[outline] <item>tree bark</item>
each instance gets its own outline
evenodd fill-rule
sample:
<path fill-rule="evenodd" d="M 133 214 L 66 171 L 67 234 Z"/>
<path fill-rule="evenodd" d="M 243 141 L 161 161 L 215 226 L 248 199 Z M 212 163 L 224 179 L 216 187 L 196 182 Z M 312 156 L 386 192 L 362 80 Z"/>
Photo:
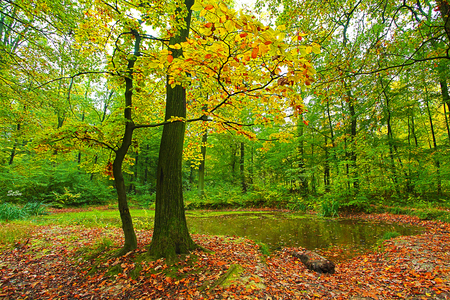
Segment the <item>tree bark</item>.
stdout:
<path fill-rule="evenodd" d="M 440 13 L 443 20 L 445 33 L 446 33 L 448 41 L 450 41 L 450 5 L 448 1 L 446 0 L 438 0 L 437 2 Z"/>
<path fill-rule="evenodd" d="M 393 136 L 391 121 L 390 99 L 389 98 L 386 92 L 386 89 L 383 84 L 382 79 L 380 79 L 382 86 L 383 90 L 383 94 L 385 97 L 386 118 L 387 128 L 387 134 L 389 150 L 389 154 L 391 162 L 391 169 L 393 176 L 394 188 L 397 195 L 400 195 L 399 187 L 398 182 L 398 177 L 397 175 L 394 155 Z"/>
<path fill-rule="evenodd" d="M 330 192 L 330 174 L 329 157 L 329 153 L 327 143 L 328 145 L 328 139 L 327 135 L 324 135 L 325 139 L 324 144 L 325 155 L 324 166 L 324 175 L 323 179 L 324 183 L 324 189 L 326 193 Z"/>
<path fill-rule="evenodd" d="M 427 94 L 425 98 L 425 99 L 428 115 L 429 120 L 433 143 L 433 148 L 436 153 L 438 151 L 436 137 L 433 122 L 431 113 L 429 105 L 428 92 L 426 88 L 426 92 Z M 435 162 L 437 177 L 437 189 L 438 195 L 442 195 L 442 186 L 440 172 L 440 163 L 439 158 L 435 158 Z"/>
<path fill-rule="evenodd" d="M 167 258 L 169 262 L 175 260 L 177 254 L 186 254 L 199 247 L 194 243 L 189 234 L 187 226 L 183 199 L 182 182 L 182 164 L 183 144 L 185 132 L 185 122 L 173 122 L 164 126 L 161 141 L 157 171 L 156 202 L 154 231 L 152 240 L 149 249 L 149 255 L 156 259 L 163 257 Z M 173 116 L 184 118 L 186 117 L 186 89 L 180 85 L 173 87 L 168 83 L 169 78 L 167 78 L 166 102 L 165 119 L 167 120 Z M 185 4 L 188 11 L 187 15 L 184 19 L 186 27 L 179 30 L 178 34 L 170 39 L 170 45 L 185 41 L 188 36 L 191 17 L 191 7 L 195 2 L 192 0 L 185 0 Z M 181 50 L 172 49 L 174 59 L 182 55 Z"/>
<path fill-rule="evenodd" d="M 126 193 L 125 182 L 122 170 L 123 162 L 130 146 L 132 142 L 132 138 L 135 125 L 132 119 L 132 107 L 133 85 L 133 70 L 139 50 L 141 37 L 137 31 L 133 30 L 132 31 L 135 37 L 135 46 L 134 57 L 128 60 L 128 73 L 125 77 L 126 88 L 125 89 L 125 107 L 124 112 L 125 122 L 125 130 L 122 139 L 122 143 L 119 148 L 115 151 L 115 157 L 113 163 L 113 174 L 115 182 L 115 186 L 118 197 L 118 207 L 122 223 L 122 227 L 124 234 L 124 247 L 119 251 L 118 255 L 122 255 L 137 248 L 137 240 L 130 212 L 128 206 Z"/>
<path fill-rule="evenodd" d="M 450 117 L 450 99 L 447 82 L 445 79 L 441 79 L 443 80 L 440 80 L 441 94 L 442 94 L 444 110 L 444 114 L 447 131 L 449 141 L 450 143 L 450 130 L 448 120 Z M 448 108 L 448 112 L 446 109 L 446 104 Z M 446 114 L 448 113 L 449 115 Z"/>
<path fill-rule="evenodd" d="M 306 176 L 306 168 L 304 158 L 304 128 L 305 124 L 303 122 L 303 117 L 299 115 L 299 119 L 297 120 L 298 138 L 299 138 L 298 151 L 299 156 L 298 159 L 299 174 L 300 188 L 300 192 L 302 196 L 306 196 L 308 193 L 308 182 Z"/>
<path fill-rule="evenodd" d="M 353 187 L 356 193 L 358 192 L 359 188 L 359 172 L 357 169 L 357 163 L 356 144 L 357 122 L 357 117 L 355 111 L 354 100 L 352 95 L 350 91 L 348 91 L 347 94 L 349 98 L 349 108 L 351 120 L 350 133 L 350 138 L 351 142 L 350 147 L 350 153 L 349 153 L 351 161 L 351 174 L 353 183 Z"/>
<path fill-rule="evenodd" d="M 240 176 L 241 180 L 242 192 L 245 193 L 247 192 L 247 186 L 245 172 L 245 145 L 242 141 L 240 144 Z"/>

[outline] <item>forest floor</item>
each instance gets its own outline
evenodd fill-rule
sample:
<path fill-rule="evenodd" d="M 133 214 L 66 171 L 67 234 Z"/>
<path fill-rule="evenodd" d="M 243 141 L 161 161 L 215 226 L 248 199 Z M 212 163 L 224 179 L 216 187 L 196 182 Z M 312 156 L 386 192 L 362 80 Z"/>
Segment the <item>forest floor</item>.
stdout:
<path fill-rule="evenodd" d="M 167 266 L 164 260 L 149 261 L 145 255 L 147 246 L 150 242 L 152 231 L 138 231 L 139 248 L 119 259 L 112 255 L 122 243 L 121 230 L 117 228 L 88 228 L 76 225 L 70 226 L 47 225 L 27 227 L 30 237 L 11 247 L 0 249 L 0 299 L 207 299 L 450 299 L 450 224 L 432 221 L 422 221 L 415 217 L 384 214 L 371 215 L 359 215 L 353 217 L 419 225 L 426 227 L 426 231 L 421 235 L 399 237 L 386 241 L 376 251 L 336 263 L 336 274 L 319 274 L 309 270 L 289 253 L 293 251 L 302 252 L 302 248 L 286 248 L 265 256 L 253 241 L 236 237 L 193 235 L 193 239 L 199 244 L 213 252 L 196 251 L 187 256 L 180 257 L 180 262 Z M 3 226 L 19 226 L 12 222 Z"/>

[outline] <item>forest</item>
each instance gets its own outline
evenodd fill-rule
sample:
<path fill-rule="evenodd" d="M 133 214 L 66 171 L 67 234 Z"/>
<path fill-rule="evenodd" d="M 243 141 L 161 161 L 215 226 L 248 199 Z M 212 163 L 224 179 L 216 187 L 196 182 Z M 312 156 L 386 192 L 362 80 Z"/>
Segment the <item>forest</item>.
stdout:
<path fill-rule="evenodd" d="M 12 220 L 42 214 L 47 209 L 56 213 L 88 210 L 94 207 L 107 207 L 116 211 L 120 219 L 116 256 L 127 261 L 129 253 L 145 253 L 154 259 L 177 261 L 177 255 L 206 250 L 206 237 L 192 237 L 186 221 L 186 212 L 201 210 L 267 210 L 312 213 L 324 218 L 363 213 L 370 219 L 373 213 L 391 213 L 381 219 L 392 220 L 394 214 L 409 214 L 407 222 L 438 230 L 432 219 L 450 222 L 450 100 L 448 82 L 450 75 L 450 3 L 446 0 L 336 0 L 222 1 L 200 0 L 2 0 L 0 6 L 0 219 L 8 229 Z M 449 295 L 448 278 L 440 277 L 433 291 L 421 290 L 420 295 Z M 150 229 L 140 223 L 141 210 L 150 211 L 154 220 Z M 185 283 L 190 298 L 210 295 Z M 0 296 L 13 297 L 5 287 L 10 275 L 2 275 L 4 284 Z M 140 245 L 150 237 L 142 233 L 144 229 L 154 230 L 144 252 Z M 335 293 L 316 290 L 317 298 L 332 297 Z M 174 296 L 171 276 L 163 290 Z M 242 247 L 251 252 L 255 245 L 247 242 L 231 247 Z M 123 273 L 137 262 L 121 261 Z M 230 267 L 231 262 L 209 257 L 221 266 Z M 378 289 L 373 299 L 391 299 Z M 15 249 L 22 249 L 28 242 L 14 240 Z M 216 255 L 227 241 L 217 240 Z M 112 247 L 104 239 L 94 247 Z M 273 288 L 280 297 L 295 297 Z M 440 230 L 438 236 L 448 242 Z M 211 274 L 211 282 L 220 276 Z"/>

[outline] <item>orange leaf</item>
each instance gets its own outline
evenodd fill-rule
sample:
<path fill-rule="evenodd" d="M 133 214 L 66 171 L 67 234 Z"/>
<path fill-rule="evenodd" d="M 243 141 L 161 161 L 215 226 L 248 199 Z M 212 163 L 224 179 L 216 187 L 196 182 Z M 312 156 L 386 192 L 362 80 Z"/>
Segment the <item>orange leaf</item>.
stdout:
<path fill-rule="evenodd" d="M 241 33 L 240 36 L 242 38 L 246 37 L 248 34 L 249 33 L 243 32 L 245 33 Z"/>
<path fill-rule="evenodd" d="M 173 56 L 172 55 L 168 55 L 167 58 L 167 59 L 170 64 L 173 60 Z"/>
<path fill-rule="evenodd" d="M 252 58 L 256 58 L 258 56 L 259 48 L 257 45 L 255 48 L 253 48 L 251 56 Z"/>
<path fill-rule="evenodd" d="M 204 25 L 206 28 L 211 28 L 213 25 L 214 24 L 210 22 Z"/>
<path fill-rule="evenodd" d="M 205 59 L 208 59 L 212 57 L 212 54 L 206 54 L 205 57 Z"/>
<path fill-rule="evenodd" d="M 214 7 L 212 4 L 208 4 L 207 7 L 206 5 L 204 9 L 209 10 L 213 9 Z"/>
<path fill-rule="evenodd" d="M 266 45 L 269 45 L 273 42 L 271 41 L 267 41 L 263 43 Z"/>

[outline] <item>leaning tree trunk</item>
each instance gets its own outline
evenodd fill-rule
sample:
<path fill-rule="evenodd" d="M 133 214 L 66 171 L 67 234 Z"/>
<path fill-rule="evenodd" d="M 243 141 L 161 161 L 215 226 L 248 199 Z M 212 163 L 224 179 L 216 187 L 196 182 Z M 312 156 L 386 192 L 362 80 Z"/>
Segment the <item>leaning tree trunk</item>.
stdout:
<path fill-rule="evenodd" d="M 126 124 L 124 133 L 122 137 L 122 143 L 119 148 L 115 151 L 115 156 L 113 164 L 113 173 L 118 199 L 118 207 L 122 223 L 122 227 L 124 234 L 124 245 L 118 254 L 119 256 L 137 248 L 137 238 L 133 226 L 132 220 L 127 201 L 124 176 L 122 170 L 123 162 L 130 146 L 132 142 L 132 138 L 135 125 L 132 119 L 132 108 L 133 86 L 133 71 L 135 63 L 139 50 L 141 38 L 137 31 L 132 30 L 132 32 L 135 37 L 135 56 L 128 60 L 128 73 L 125 79 L 126 86 L 125 91 L 125 104 L 124 115 Z"/>
<path fill-rule="evenodd" d="M 198 247 L 191 238 L 188 231 L 185 214 L 182 189 L 182 162 L 183 146 L 185 131 L 185 123 L 181 122 L 173 122 L 164 126 L 161 141 L 157 171 L 156 202 L 154 231 L 152 241 L 150 245 L 149 252 L 150 256 L 157 258 L 165 257 L 170 261 L 174 260 L 177 254 L 183 254 L 188 253 Z M 186 118 L 186 89 L 180 85 L 173 87 L 169 84 L 167 77 L 166 104 L 165 117 L 167 121 L 172 116 Z M 176 44 L 185 41 L 188 36 L 191 16 L 191 11 L 190 9 L 194 2 L 193 0 L 185 0 L 185 4 L 188 10 L 188 14 L 185 18 L 186 24 L 186 28 L 180 30 L 178 34 L 170 40 L 170 44 Z M 182 52 L 179 50 L 172 49 L 174 58 L 181 56 Z"/>
<path fill-rule="evenodd" d="M 116 155 L 113 164 L 113 172 L 118 199 L 118 206 L 122 223 L 122 227 L 124 234 L 124 246 L 118 254 L 119 256 L 137 248 L 137 240 L 133 226 L 131 215 L 128 206 L 125 185 L 124 177 L 122 172 L 122 168 L 123 162 L 127 152 L 128 148 L 131 143 L 132 131 L 131 124 L 129 127 L 127 124 L 125 131 L 123 142 L 121 147 L 116 151 Z"/>

